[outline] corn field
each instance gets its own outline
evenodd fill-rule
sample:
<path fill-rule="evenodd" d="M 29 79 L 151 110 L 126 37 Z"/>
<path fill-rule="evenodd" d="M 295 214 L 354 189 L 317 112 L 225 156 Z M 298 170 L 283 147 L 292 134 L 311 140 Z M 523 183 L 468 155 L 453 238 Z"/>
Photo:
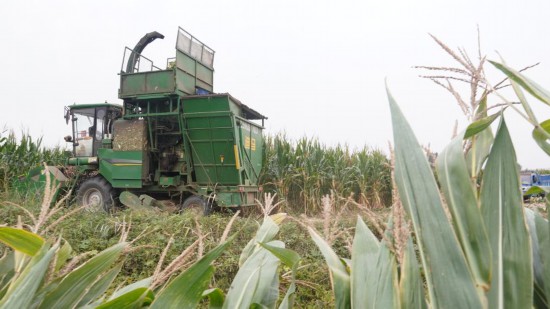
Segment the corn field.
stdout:
<path fill-rule="evenodd" d="M 346 197 L 352 196 L 356 201 L 374 208 L 388 206 L 391 202 L 391 172 L 389 160 L 382 151 L 365 147 L 358 150 L 352 150 L 347 146 L 341 146 L 329 147 L 320 143 L 317 139 L 301 138 L 295 143 L 283 134 L 268 136 L 266 142 L 263 171 L 260 177 L 265 189 L 277 192 L 278 196 L 284 197 L 287 207 L 297 212 L 309 214 L 319 213 L 321 209 L 320 201 L 322 197 L 332 191 L 339 196 Z"/>
<path fill-rule="evenodd" d="M 266 136 L 263 169 L 261 173 L 261 182 L 267 191 L 276 192 L 279 197 L 284 197 L 286 209 L 298 213 L 315 214 L 321 211 L 321 197 L 332 192 L 342 197 L 353 197 L 356 202 L 375 208 L 386 207 L 391 203 L 391 174 L 389 160 L 382 151 L 365 147 L 358 150 L 352 150 L 347 146 L 328 147 L 317 140 L 304 137 L 295 142 L 283 134 Z M 23 134 L 21 140 L 17 140 L 14 133 L 10 132 L 5 136 L 0 135 L 0 190 L 6 192 L 14 181 L 26 175 L 30 169 L 39 166 L 44 162 L 50 165 L 63 165 L 68 156 L 61 147 L 47 148 L 42 146 L 42 138 L 34 139 L 28 134 Z"/>
<path fill-rule="evenodd" d="M 34 139 L 27 133 L 23 133 L 21 138 L 18 140 L 13 131 L 9 131 L 5 129 L 0 134 L 0 192 L 7 192 L 16 179 L 26 176 L 29 170 L 35 167 L 39 166 L 43 163 L 50 165 L 59 165 L 64 164 L 67 156 L 60 147 L 48 148 L 42 146 L 42 138 Z"/>

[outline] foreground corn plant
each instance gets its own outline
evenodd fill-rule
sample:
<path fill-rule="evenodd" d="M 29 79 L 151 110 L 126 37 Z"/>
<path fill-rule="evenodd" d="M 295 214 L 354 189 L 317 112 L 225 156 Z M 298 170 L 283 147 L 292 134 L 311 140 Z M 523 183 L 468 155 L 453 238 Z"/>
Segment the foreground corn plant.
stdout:
<path fill-rule="evenodd" d="M 286 249 L 284 243 L 274 239 L 279 230 L 277 223 L 284 219 L 284 215 L 278 214 L 270 217 L 266 216 L 263 224 L 259 229 L 255 237 L 247 245 L 244 249 L 240 257 L 239 264 L 240 268 L 231 285 L 222 308 L 275 308 L 277 300 L 279 299 L 279 267 L 282 261 L 292 272 L 292 281 L 279 308 L 292 308 L 294 296 L 295 288 L 294 278 L 300 259 L 299 255 L 290 249 Z"/>
<path fill-rule="evenodd" d="M 213 273 L 212 261 L 219 256 L 231 242 L 226 242 L 212 250 L 196 263 L 167 284 L 156 293 L 151 288 L 152 278 L 148 278 L 115 291 L 110 297 L 106 297 L 106 292 L 122 267 L 119 261 L 131 244 L 123 241 L 103 251 L 68 273 L 63 272 L 71 253 L 70 245 L 66 243 L 61 247 L 60 242 L 52 243 L 35 234 L 19 229 L 8 227 L 0 227 L 0 240 L 13 249 L 4 255 L 0 263 L 2 271 L 0 308 L 140 308 L 145 305 L 154 308 L 194 308 L 201 299 Z"/>
<path fill-rule="evenodd" d="M 359 217 L 357 224 L 350 261 L 339 258 L 330 247 L 314 230 L 310 229 L 310 234 L 322 252 L 329 266 L 337 308 L 547 308 L 550 297 L 550 231 L 548 222 L 539 215 L 523 207 L 516 156 L 502 113 L 487 116 L 486 100 L 482 101 L 478 110 L 478 119 L 452 141 L 438 157 L 436 167 L 440 188 L 420 146 L 394 99 L 388 91 L 393 126 L 395 147 L 395 178 L 400 198 L 412 226 L 404 254 L 399 266 L 392 246 L 391 219 L 386 233 L 380 242 Z M 546 104 L 550 104 L 550 94 L 518 72 L 498 63 L 491 63 L 508 76 L 526 112 L 526 117 L 534 126 L 533 136 L 539 145 L 550 155 L 550 120 L 539 125 L 522 92 L 521 87 Z M 489 125 L 496 119 L 501 119 L 494 139 Z M 464 153 L 464 140 L 469 140 L 471 147 Z"/>
<path fill-rule="evenodd" d="M 274 239 L 279 230 L 279 225 L 285 218 L 284 214 L 266 216 L 255 237 L 249 243 L 241 256 L 240 270 L 226 296 L 220 289 L 208 289 L 214 272 L 213 261 L 223 253 L 231 243 L 232 237 L 223 242 L 186 269 L 180 274 L 165 284 L 161 278 L 167 273 L 169 277 L 182 264 L 177 259 L 166 267 L 165 271 L 156 272 L 153 276 L 127 286 L 119 288 L 112 294 L 107 292 L 121 268 L 125 255 L 132 245 L 122 237 L 119 243 L 99 253 L 76 268 L 74 264 L 79 262 L 78 256 L 71 259 L 72 251 L 71 246 L 60 239 L 56 241 L 47 240 L 37 234 L 18 228 L 0 227 L 0 241 L 14 250 L 7 251 L 0 260 L 0 308 L 194 308 L 207 297 L 210 308 L 247 308 L 254 306 L 265 308 L 275 308 L 279 295 L 279 268 L 281 261 L 290 268 L 294 274 L 300 258 L 295 252 L 284 248 L 284 243 Z M 279 308 L 291 308 L 295 286 L 293 280 Z M 187 248 L 181 256 L 186 256 Z"/>

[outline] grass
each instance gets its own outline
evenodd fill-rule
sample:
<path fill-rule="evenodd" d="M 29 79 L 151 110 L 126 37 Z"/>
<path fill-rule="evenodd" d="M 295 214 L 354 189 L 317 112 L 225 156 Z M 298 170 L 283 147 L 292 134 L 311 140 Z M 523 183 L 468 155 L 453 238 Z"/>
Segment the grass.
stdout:
<path fill-rule="evenodd" d="M 173 243 L 166 253 L 164 259 L 164 267 L 201 236 L 205 237 L 202 243 L 204 253 L 218 245 L 231 216 L 219 213 L 206 217 L 196 218 L 189 214 L 176 215 L 163 212 L 142 212 L 126 209 L 110 214 L 81 211 L 65 218 L 57 225 L 46 233 L 47 237 L 54 238 L 60 235 L 73 246 L 74 256 L 88 252 L 97 253 L 117 243 L 125 229 L 131 224 L 128 240 L 138 239 L 133 245 L 136 249 L 128 254 L 120 274 L 114 282 L 113 287 L 129 284 L 148 277 L 153 274 L 169 240 L 173 237 Z M 349 246 L 356 214 L 366 214 L 355 207 L 348 204 L 346 212 L 335 213 L 336 209 L 343 209 L 346 199 L 339 199 L 331 209 L 325 211 L 325 216 L 302 218 L 297 214 L 281 226 L 279 237 L 285 243 L 287 248 L 294 250 L 303 258 L 296 277 L 297 281 L 296 306 L 307 308 L 331 307 L 332 293 L 328 271 L 321 254 L 309 236 L 304 224 L 313 225 L 319 230 L 330 233 L 336 230 L 350 231 L 332 239 L 333 246 L 339 255 L 349 257 Z M 238 217 L 234 220 L 230 234 L 237 232 L 236 238 L 231 246 L 214 264 L 216 271 L 211 285 L 227 291 L 239 268 L 239 255 L 257 229 L 264 214 L 261 210 L 250 210 L 246 217 Z M 32 226 L 34 223 L 22 208 L 26 209 L 37 217 L 41 210 L 41 201 L 37 195 L 18 196 L 14 193 L 10 194 L 4 193 L 0 196 L 0 217 L 4 218 L 0 224 L 15 226 L 19 219 L 25 225 Z M 74 209 L 70 207 L 62 209 L 51 217 L 47 225 Z M 290 281 L 290 270 L 284 270 L 280 289 L 286 289 Z M 325 229 L 327 221 L 331 229 Z M 193 261 L 198 257 L 195 251 Z"/>

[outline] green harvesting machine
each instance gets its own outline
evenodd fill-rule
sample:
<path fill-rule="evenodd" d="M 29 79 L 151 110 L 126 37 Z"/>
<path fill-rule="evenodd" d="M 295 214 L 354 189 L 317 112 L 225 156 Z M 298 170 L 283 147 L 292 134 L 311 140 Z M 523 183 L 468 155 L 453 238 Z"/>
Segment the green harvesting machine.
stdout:
<path fill-rule="evenodd" d="M 66 167 L 45 169 L 64 187 L 74 186 L 78 203 L 90 208 L 109 210 L 119 202 L 130 207 L 154 205 L 160 196 L 174 200 L 182 209 L 193 208 L 207 214 L 218 207 L 233 208 L 254 205 L 261 190 L 258 180 L 262 165 L 264 116 L 228 94 L 213 93 L 214 51 L 183 29 L 178 28 L 175 58 L 167 59 L 166 68 L 161 69 L 140 53 L 153 40 L 165 37 L 156 32 L 146 34 L 133 49 L 125 48 L 120 77 L 119 98 L 123 101 L 122 106 L 108 103 L 71 105 L 65 108 L 65 120 L 72 125 L 72 135 L 65 137 L 66 141 L 72 143 L 73 152 Z"/>

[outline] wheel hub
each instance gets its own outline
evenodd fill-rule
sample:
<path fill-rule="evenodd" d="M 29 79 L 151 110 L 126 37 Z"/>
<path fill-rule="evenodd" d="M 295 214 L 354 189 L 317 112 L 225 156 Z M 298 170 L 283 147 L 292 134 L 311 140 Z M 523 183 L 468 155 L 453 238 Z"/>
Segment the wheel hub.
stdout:
<path fill-rule="evenodd" d="M 86 192 L 83 201 L 84 199 L 85 205 L 87 210 L 92 211 L 97 211 L 101 209 L 103 205 L 103 198 L 101 194 L 98 190 L 92 189 L 91 189 Z"/>

